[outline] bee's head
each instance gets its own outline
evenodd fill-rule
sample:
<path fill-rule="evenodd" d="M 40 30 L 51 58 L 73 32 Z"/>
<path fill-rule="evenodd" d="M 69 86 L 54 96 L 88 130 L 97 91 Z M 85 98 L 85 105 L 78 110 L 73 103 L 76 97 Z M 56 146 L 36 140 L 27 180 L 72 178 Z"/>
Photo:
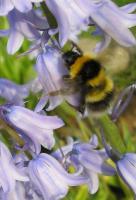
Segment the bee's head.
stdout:
<path fill-rule="evenodd" d="M 73 63 L 74 65 L 74 61 L 75 62 L 77 58 L 81 56 L 79 52 L 73 51 L 68 51 L 63 54 L 63 58 L 65 62 L 65 63 L 68 67 L 72 65 Z"/>

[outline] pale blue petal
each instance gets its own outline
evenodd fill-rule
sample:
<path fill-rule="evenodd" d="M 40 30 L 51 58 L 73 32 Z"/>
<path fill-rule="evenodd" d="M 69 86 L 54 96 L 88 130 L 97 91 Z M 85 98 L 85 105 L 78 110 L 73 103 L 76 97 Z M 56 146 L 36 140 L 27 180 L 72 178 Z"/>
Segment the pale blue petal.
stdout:
<path fill-rule="evenodd" d="M 18 32 L 15 30 L 11 30 L 11 32 L 9 36 L 9 39 L 7 45 L 7 49 L 8 53 L 12 55 L 13 54 L 20 49 L 21 46 L 24 40 L 24 36 L 19 32 Z"/>
<path fill-rule="evenodd" d="M 54 1 L 46 0 L 46 3 L 51 12 L 53 13 L 58 23 L 59 35 L 59 41 L 61 46 L 65 46 L 64 45 L 67 41 L 70 33 L 68 32 L 70 31 L 69 26 L 69 22 L 66 15 L 65 11 L 63 11 L 56 2 L 57 1 Z"/>
<path fill-rule="evenodd" d="M 14 7 L 12 2 L 10 1 L 12 0 L 1 0 L 0 3 L 0 14 L 1 16 L 6 15 L 7 15 L 9 11 L 13 9 L 13 7 Z"/>
<path fill-rule="evenodd" d="M 43 109 L 48 102 L 49 98 L 50 97 L 46 96 L 43 95 L 40 99 L 34 110 L 36 112 L 40 112 L 42 109 L 43 111 Z"/>
<path fill-rule="evenodd" d="M 13 3 L 16 9 L 17 9 L 21 12 L 27 12 L 32 9 L 32 5 L 30 1 L 31 0 L 24 0 L 26 1 L 22 0 L 12 0 Z"/>
<path fill-rule="evenodd" d="M 89 177 L 89 181 L 88 185 L 89 187 L 89 191 L 91 194 L 95 194 L 98 190 L 99 186 L 99 182 L 98 175 L 96 173 L 89 170 L 86 170 L 87 174 Z"/>
<path fill-rule="evenodd" d="M 67 74 L 68 72 L 68 71 L 64 65 L 64 63 L 62 57 L 62 56 L 58 50 L 52 47 L 47 46 L 44 52 L 38 56 L 36 66 L 36 70 L 38 74 L 39 80 L 43 88 L 43 96 L 47 96 L 49 101 L 49 105 L 47 109 L 47 110 L 51 110 L 53 109 L 62 103 L 63 99 L 63 98 L 61 95 L 61 94 L 60 90 L 64 88 L 64 85 L 63 76 Z M 55 94 L 51 94 L 54 93 L 55 91 Z"/>
<path fill-rule="evenodd" d="M 55 140 L 53 136 L 53 129 L 56 129 L 62 127 L 64 124 L 62 120 L 59 117 L 55 116 L 47 116 L 40 114 L 34 112 L 28 109 L 21 107 L 22 106 L 4 105 L 6 106 L 1 106 L 0 110 L 1 112 L 1 117 L 9 123 L 14 128 L 18 130 L 16 131 L 22 132 L 22 134 L 26 135 L 34 142 L 36 149 L 39 149 L 39 145 L 37 144 L 40 144 L 44 146 L 49 149 L 50 149 L 54 146 L 55 142 Z"/>
<path fill-rule="evenodd" d="M 126 153 L 125 156 L 126 159 L 131 161 L 136 164 L 136 153 Z"/>
<path fill-rule="evenodd" d="M 115 173 L 114 167 L 113 169 L 110 165 L 104 163 L 104 161 L 102 157 L 96 152 L 98 151 L 94 152 L 93 151 L 89 153 L 83 152 L 80 156 L 79 154 L 79 159 L 80 163 L 84 166 L 89 170 L 89 169 L 97 173 L 101 173 L 107 175 L 114 175 Z"/>
<path fill-rule="evenodd" d="M 27 119 L 29 123 L 35 125 L 35 122 L 37 122 L 36 126 L 42 129 L 44 129 L 44 128 L 48 130 L 52 129 L 59 128 L 65 124 L 63 122 L 59 117 L 55 116 L 44 116 L 36 113 L 31 110 L 29 110 L 29 109 L 18 106 L 11 106 L 10 108 L 11 112 L 8 115 L 9 119 L 13 121 L 13 123 L 19 122 L 19 120 L 24 119 L 27 123 Z"/>
<path fill-rule="evenodd" d="M 94 134 L 94 136 L 93 134 L 90 140 L 89 143 L 93 148 L 96 148 L 98 145 L 98 139 L 97 135 Z"/>
<path fill-rule="evenodd" d="M 23 105 L 23 99 L 25 99 L 29 94 L 29 88 L 27 84 L 25 85 L 20 85 L 16 84 L 13 82 L 9 80 L 2 78 L 0 78 L 0 97 L 1 97 L 7 100 L 8 102 L 13 103 L 17 105 Z"/>
<path fill-rule="evenodd" d="M 117 162 L 116 167 L 117 165 L 117 170 L 119 174 L 126 184 L 132 189 L 135 194 L 136 194 L 136 186 L 135 182 L 136 178 L 136 162 L 134 162 L 134 156 L 132 156 L 132 161 L 131 158 L 130 154 L 129 156 L 127 156 L 123 155 L 125 156 L 122 159 Z"/>
<path fill-rule="evenodd" d="M 7 147 L 1 142 L 0 143 L 0 178 L 1 176 L 0 182 L 0 186 L 3 188 L 4 192 L 12 192 L 15 188 L 16 180 L 23 181 L 27 181 L 29 180 L 27 176 L 20 170 L 14 165 L 12 156 Z"/>
<path fill-rule="evenodd" d="M 103 37 L 101 42 L 97 43 L 95 49 L 94 47 L 94 52 L 97 53 L 101 52 L 102 51 L 108 47 L 111 41 L 111 38 L 108 34 L 104 33 Z"/>
<path fill-rule="evenodd" d="M 30 175 L 31 180 L 40 191 L 45 199 L 47 200 L 51 200 L 52 199 L 57 200 L 64 197 L 67 194 L 68 190 L 68 186 L 73 186 L 83 184 L 89 181 L 85 178 L 81 176 L 74 176 L 74 174 L 68 174 L 63 168 L 57 160 L 51 156 L 47 154 L 40 154 L 36 159 L 31 161 L 29 164 L 28 168 L 29 172 L 29 177 Z"/>
<path fill-rule="evenodd" d="M 130 3 L 124 6 L 120 7 L 120 9 L 127 13 L 130 13 L 136 10 L 136 3 Z"/>
<path fill-rule="evenodd" d="M 56 95 L 58 96 L 50 96 L 49 99 L 49 105 L 47 109 L 45 110 L 50 111 L 54 109 L 58 106 L 63 102 L 63 97 L 60 95 Z"/>
<path fill-rule="evenodd" d="M 94 11 L 92 12 L 91 16 L 95 23 L 104 31 L 110 36 L 114 39 L 120 44 L 124 46 L 131 46 L 136 44 L 136 41 L 132 33 L 126 28 L 122 22 L 122 21 L 114 11 L 110 10 L 106 7 L 102 10 L 101 8 L 99 11 L 100 12 Z M 118 24 L 115 23 L 117 22 Z"/>

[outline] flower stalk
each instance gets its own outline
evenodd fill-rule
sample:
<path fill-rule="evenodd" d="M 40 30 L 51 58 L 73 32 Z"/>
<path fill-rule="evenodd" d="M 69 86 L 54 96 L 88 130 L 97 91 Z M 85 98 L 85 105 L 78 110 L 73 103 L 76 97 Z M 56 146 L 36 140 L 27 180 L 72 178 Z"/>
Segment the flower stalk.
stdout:
<path fill-rule="evenodd" d="M 2 128 L 5 129 L 12 139 L 21 147 L 23 147 L 25 143 L 24 142 L 15 130 L 4 122 L 4 120 L 0 119 L 0 125 L 2 125 Z"/>

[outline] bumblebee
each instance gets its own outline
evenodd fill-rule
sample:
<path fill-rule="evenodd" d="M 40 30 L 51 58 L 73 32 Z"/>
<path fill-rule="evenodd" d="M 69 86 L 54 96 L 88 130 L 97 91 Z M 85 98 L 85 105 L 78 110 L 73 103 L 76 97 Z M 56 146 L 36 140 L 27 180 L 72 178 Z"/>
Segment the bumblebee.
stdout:
<path fill-rule="evenodd" d="M 81 96 L 81 98 L 80 107 L 77 109 L 81 112 L 84 113 L 85 108 L 86 108 L 94 112 L 99 112 L 104 111 L 108 108 L 111 101 L 113 97 L 114 89 L 114 85 L 112 80 L 107 76 L 104 68 L 101 64 L 100 62 L 95 59 L 92 58 L 91 55 L 85 54 L 76 46 L 76 50 L 72 50 L 68 51 L 63 54 L 63 58 L 66 66 L 69 70 L 69 76 L 63 78 L 69 82 L 73 83 L 74 91 L 79 91 Z"/>

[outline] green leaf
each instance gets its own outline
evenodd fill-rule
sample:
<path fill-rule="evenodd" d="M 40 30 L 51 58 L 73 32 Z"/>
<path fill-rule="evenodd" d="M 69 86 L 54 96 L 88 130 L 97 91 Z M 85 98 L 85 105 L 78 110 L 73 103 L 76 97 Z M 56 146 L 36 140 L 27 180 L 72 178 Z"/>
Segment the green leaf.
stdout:
<path fill-rule="evenodd" d="M 123 144 L 123 139 L 121 137 L 119 130 L 116 125 L 116 124 L 112 122 L 112 121 L 108 115 L 103 115 L 99 120 L 100 123 L 103 128 L 107 141 L 108 142 L 109 142 L 111 146 L 117 150 L 122 153 L 125 153 L 126 148 L 125 147 L 124 142 Z"/>
<path fill-rule="evenodd" d="M 88 188 L 86 186 L 82 186 L 82 188 L 81 186 L 79 191 L 78 189 L 78 192 L 75 198 L 75 200 L 86 200 L 88 195 Z"/>

